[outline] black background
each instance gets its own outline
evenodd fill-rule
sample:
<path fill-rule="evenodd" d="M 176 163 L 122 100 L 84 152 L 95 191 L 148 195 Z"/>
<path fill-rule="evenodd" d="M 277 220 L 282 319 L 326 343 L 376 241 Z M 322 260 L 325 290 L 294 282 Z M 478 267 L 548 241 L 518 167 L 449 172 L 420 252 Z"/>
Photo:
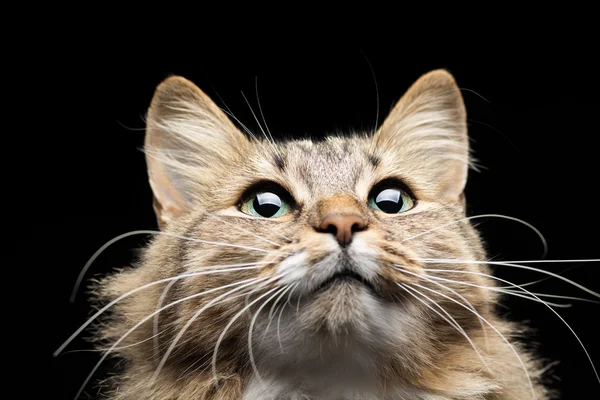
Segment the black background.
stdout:
<path fill-rule="evenodd" d="M 89 39 L 80 47 L 70 35 L 43 57 L 32 79 L 45 87 L 40 96 L 45 114 L 41 139 L 32 144 L 40 164 L 36 178 L 36 191 L 44 197 L 42 216 L 33 223 L 37 246 L 29 250 L 44 255 L 44 268 L 38 278 L 47 292 L 41 305 L 39 331 L 43 331 L 41 367 L 49 366 L 51 382 L 44 387 L 45 398 L 69 399 L 73 395 L 100 355 L 86 352 L 69 353 L 52 360 L 51 354 L 91 313 L 83 293 L 72 306 L 68 300 L 73 283 L 86 260 L 106 241 L 129 230 L 156 228 L 143 156 L 144 116 L 156 85 L 173 73 L 192 80 L 222 107 L 228 106 L 242 122 L 256 132 L 260 131 L 242 96 L 242 90 L 257 112 L 256 79 L 260 101 L 269 129 L 275 134 L 320 136 L 327 132 L 373 129 L 379 100 L 379 123 L 412 82 L 431 69 L 448 68 L 463 89 L 473 149 L 484 168 L 480 173 L 471 171 L 466 192 L 469 215 L 493 213 L 520 218 L 539 228 L 549 243 L 548 259 L 599 259 L 598 236 L 598 117 L 600 85 L 595 76 L 598 66 L 590 47 L 565 45 L 549 40 L 542 45 L 536 36 L 513 43 L 476 44 L 477 35 L 462 43 L 459 54 L 447 41 L 410 50 L 395 40 L 344 40 L 303 43 L 278 40 L 276 32 L 269 38 L 222 39 L 216 48 L 203 46 L 200 42 L 183 47 L 168 43 L 141 46 L 154 38 Z M 587 398 L 600 389 L 588 359 L 570 331 L 546 307 L 523 300 L 506 299 L 508 318 L 526 321 L 539 333 L 532 339 L 540 344 L 541 355 L 561 362 L 554 369 L 564 399 Z M 507 260 L 538 260 L 543 248 L 535 233 L 516 223 L 492 218 L 478 221 L 491 257 Z M 560 313 L 582 340 L 596 364 L 600 364 L 600 348 L 596 326 L 600 308 L 597 304 L 577 303 Z M 129 264 L 147 238 L 134 236 L 109 247 L 92 267 L 88 278 Z M 600 263 L 576 264 L 536 264 L 555 273 L 576 265 L 564 275 L 599 292 Z M 538 292 L 592 297 L 553 278 L 536 286 Z M 519 284 L 542 276 L 505 267 L 496 267 L 497 275 Z M 75 340 L 69 350 L 90 349 L 83 340 Z M 90 384 L 85 392 L 93 397 L 97 390 Z"/>

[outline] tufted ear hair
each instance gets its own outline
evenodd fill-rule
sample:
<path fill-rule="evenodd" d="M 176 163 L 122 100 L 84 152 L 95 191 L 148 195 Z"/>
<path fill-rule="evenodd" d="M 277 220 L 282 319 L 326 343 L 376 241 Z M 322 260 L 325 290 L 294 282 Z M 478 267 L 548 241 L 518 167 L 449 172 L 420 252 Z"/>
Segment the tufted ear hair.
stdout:
<path fill-rule="evenodd" d="M 408 90 L 392 110 L 374 137 L 376 152 L 402 165 L 402 172 L 421 185 L 431 196 L 445 201 L 462 202 L 461 196 L 466 183 L 469 163 L 469 147 L 466 123 L 466 113 L 461 93 L 452 75 L 444 70 L 435 70 L 420 77 Z"/>
<path fill-rule="evenodd" d="M 193 83 L 181 77 L 174 76 L 165 80 L 157 87 L 148 111 L 145 142 L 145 150 L 149 179 L 154 196 L 154 206 L 159 224 L 163 229 L 170 220 L 188 210 L 194 202 L 201 200 L 203 192 L 216 177 L 239 164 L 248 150 L 250 142 L 233 124 L 214 102 Z"/>

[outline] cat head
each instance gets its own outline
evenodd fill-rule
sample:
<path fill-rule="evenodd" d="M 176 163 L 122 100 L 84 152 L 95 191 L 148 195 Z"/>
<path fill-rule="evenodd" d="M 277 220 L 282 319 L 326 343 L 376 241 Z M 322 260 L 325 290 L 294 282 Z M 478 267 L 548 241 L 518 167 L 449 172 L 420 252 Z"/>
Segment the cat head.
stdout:
<path fill-rule="evenodd" d="M 354 138 L 328 137 L 325 142 L 299 141 L 276 143 L 263 131 L 265 140 L 260 140 L 250 132 L 251 139 L 238 130 L 221 110 L 193 83 L 181 77 L 170 77 L 157 88 L 148 113 L 146 148 L 149 175 L 155 198 L 155 207 L 161 226 L 175 216 L 192 211 L 198 207 L 210 209 L 213 204 L 240 205 L 238 181 L 231 182 L 229 178 L 240 175 L 243 190 L 260 181 L 271 182 L 295 192 L 295 202 L 309 212 L 316 202 L 340 194 L 366 197 L 362 185 L 371 186 L 385 179 L 394 179 L 411 189 L 421 202 L 456 203 L 461 201 L 469 163 L 469 149 L 466 125 L 466 114 L 461 94 L 452 76 L 444 70 L 437 70 L 421 77 L 395 106 L 379 130 L 374 135 L 358 135 Z M 219 199 L 214 190 L 232 199 Z"/>
<path fill-rule="evenodd" d="M 148 113 L 145 149 L 156 214 L 163 232 L 147 250 L 142 266 L 130 274 L 138 285 L 150 280 L 180 276 L 166 291 L 153 292 L 134 304 L 141 317 L 156 309 L 157 303 L 174 305 L 160 314 L 160 357 L 175 340 L 172 366 L 193 355 L 198 370 L 207 369 L 216 346 L 222 343 L 214 366 L 248 365 L 248 359 L 264 370 L 282 370 L 291 364 L 315 366 L 315 359 L 359 359 L 362 366 L 387 364 L 386 371 L 406 370 L 406 376 L 423 376 L 425 367 L 444 362 L 435 359 L 456 344 L 469 355 L 474 352 L 464 337 L 433 308 L 435 302 L 464 324 L 478 325 L 474 314 L 436 293 L 443 291 L 427 279 L 421 258 L 483 259 L 484 253 L 477 234 L 464 218 L 464 191 L 469 167 L 469 147 L 464 103 L 452 75 L 442 69 L 423 75 L 398 102 L 376 132 L 330 137 L 323 140 L 273 141 L 266 132 L 263 138 L 242 133 L 210 98 L 188 80 L 175 76 L 158 86 Z M 490 292 L 469 286 L 444 283 L 484 316 L 493 302 Z M 459 280 L 490 285 L 482 276 L 461 276 Z M 455 269 L 481 270 L 477 265 L 454 265 Z M 247 350 L 254 334 L 253 351 Z"/>

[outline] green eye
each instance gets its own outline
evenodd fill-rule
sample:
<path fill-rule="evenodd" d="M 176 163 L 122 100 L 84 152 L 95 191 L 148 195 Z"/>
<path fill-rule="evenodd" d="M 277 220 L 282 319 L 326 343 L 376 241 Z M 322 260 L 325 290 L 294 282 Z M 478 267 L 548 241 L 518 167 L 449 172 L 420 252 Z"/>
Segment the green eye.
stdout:
<path fill-rule="evenodd" d="M 264 191 L 262 192 L 258 192 L 252 196 L 242 204 L 240 208 L 242 212 L 253 216 L 267 218 L 277 218 L 290 212 L 291 207 L 280 195 L 269 191 Z"/>
<path fill-rule="evenodd" d="M 374 209 L 390 214 L 401 213 L 411 209 L 414 205 L 414 200 L 403 190 L 397 187 L 391 186 L 387 186 L 373 191 L 369 197 L 369 206 Z"/>

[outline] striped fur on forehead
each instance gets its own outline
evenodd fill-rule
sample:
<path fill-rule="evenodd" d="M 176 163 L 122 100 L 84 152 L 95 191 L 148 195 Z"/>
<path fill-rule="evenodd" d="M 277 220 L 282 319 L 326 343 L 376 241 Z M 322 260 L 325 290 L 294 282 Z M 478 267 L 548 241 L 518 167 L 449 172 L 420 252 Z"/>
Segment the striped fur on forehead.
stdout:
<path fill-rule="evenodd" d="M 310 189 L 312 198 L 326 197 L 339 193 L 354 193 L 358 181 L 373 169 L 368 159 L 368 140 L 363 137 L 330 137 L 325 140 L 314 142 L 305 140 L 297 142 L 293 141 L 283 144 L 287 175 L 296 183 L 305 185 Z"/>

